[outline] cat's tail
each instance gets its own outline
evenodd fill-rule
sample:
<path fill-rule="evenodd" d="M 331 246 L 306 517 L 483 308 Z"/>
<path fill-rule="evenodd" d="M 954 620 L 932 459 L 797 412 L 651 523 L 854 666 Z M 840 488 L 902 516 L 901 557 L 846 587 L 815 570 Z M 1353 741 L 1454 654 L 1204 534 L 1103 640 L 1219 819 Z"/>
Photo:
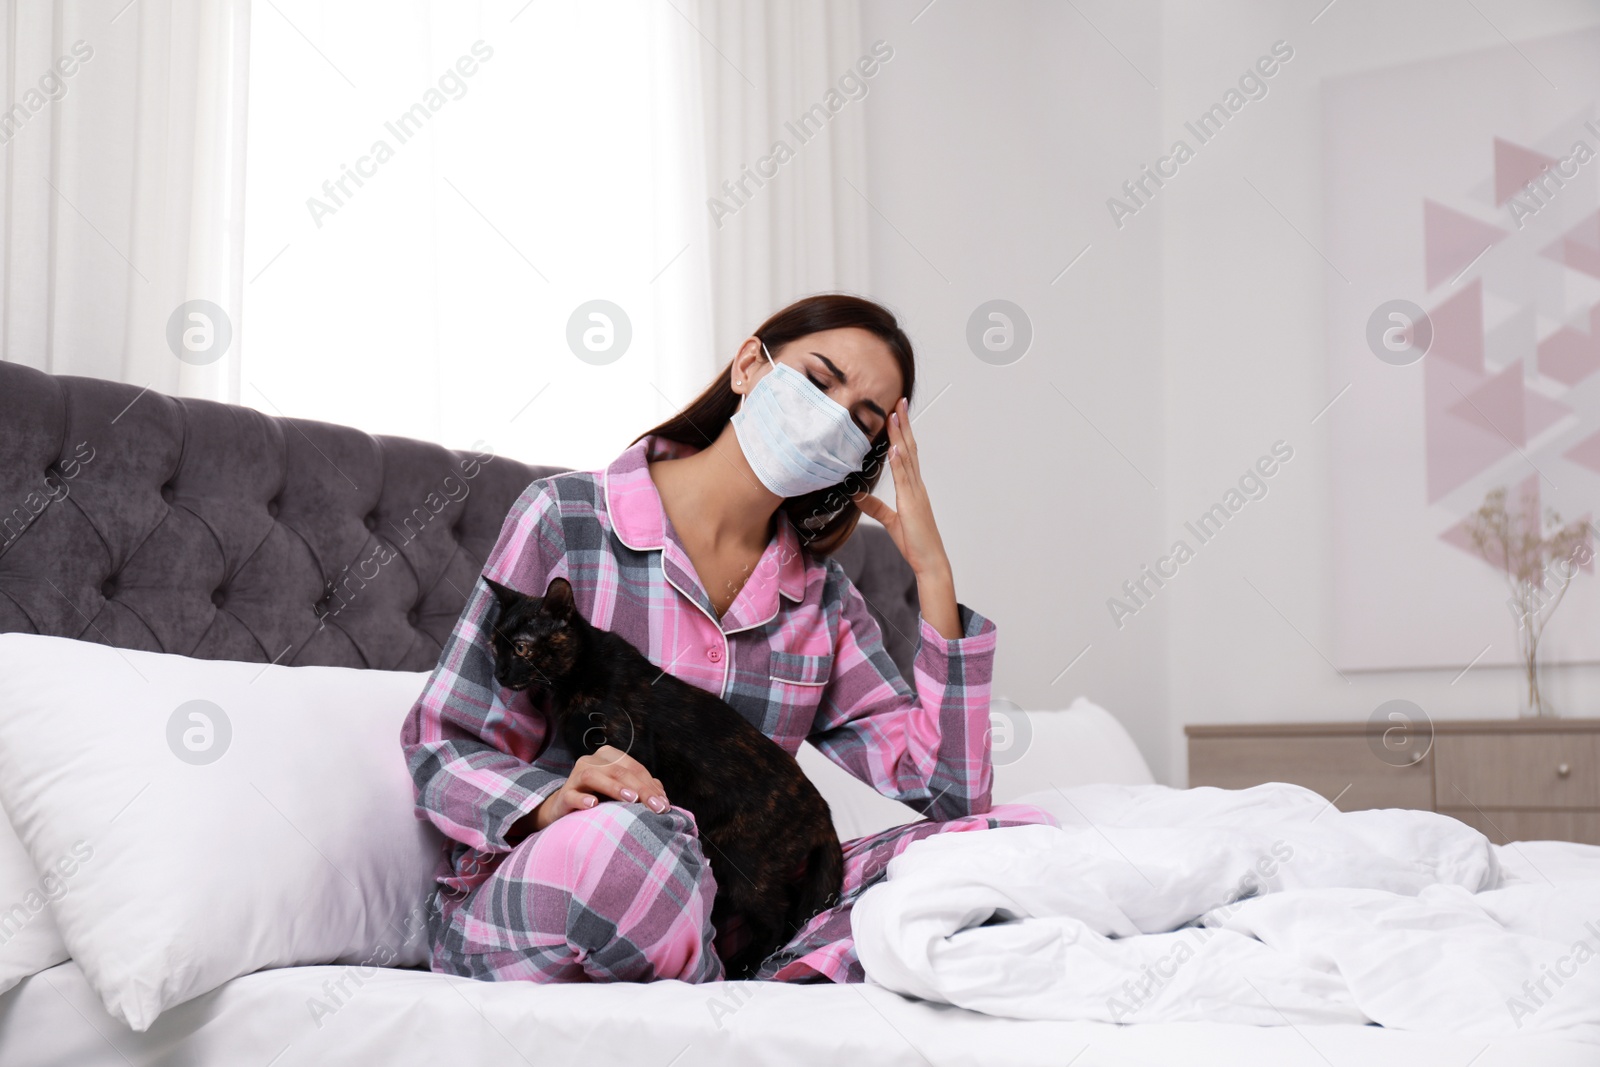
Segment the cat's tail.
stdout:
<path fill-rule="evenodd" d="M 805 870 L 790 918 L 790 930 L 795 932 L 818 913 L 839 903 L 842 891 L 844 864 L 841 845 L 835 835 L 829 834 L 826 840 L 819 841 L 808 853 Z"/>

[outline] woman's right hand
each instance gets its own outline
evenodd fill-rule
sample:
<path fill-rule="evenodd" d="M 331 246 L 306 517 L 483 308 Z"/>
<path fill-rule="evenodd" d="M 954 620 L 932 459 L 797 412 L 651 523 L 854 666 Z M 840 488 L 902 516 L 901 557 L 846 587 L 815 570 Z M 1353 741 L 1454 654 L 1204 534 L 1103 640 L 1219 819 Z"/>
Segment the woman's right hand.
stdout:
<path fill-rule="evenodd" d="M 595 753 L 582 756 L 575 761 L 573 771 L 558 790 L 546 798 L 539 807 L 518 821 L 507 836 L 512 845 L 529 833 L 544 829 L 557 819 L 571 812 L 591 808 L 602 799 L 614 799 L 629 803 L 642 802 L 658 813 L 667 811 L 670 806 L 662 784 L 637 760 L 624 751 L 609 745 L 602 745 Z"/>

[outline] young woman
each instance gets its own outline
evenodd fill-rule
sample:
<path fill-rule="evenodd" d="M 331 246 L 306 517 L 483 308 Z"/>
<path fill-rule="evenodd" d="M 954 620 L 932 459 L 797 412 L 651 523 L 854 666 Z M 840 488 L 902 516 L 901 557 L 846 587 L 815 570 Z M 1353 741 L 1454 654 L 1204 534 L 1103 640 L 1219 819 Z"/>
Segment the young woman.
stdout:
<path fill-rule="evenodd" d="M 913 349 L 891 313 L 877 304 L 841 294 L 802 299 L 763 322 L 726 369 L 685 411 L 644 435 L 604 470 L 564 474 L 531 483 L 512 509 L 482 575 L 537 596 L 556 575 L 571 581 L 579 609 L 594 624 L 620 633 L 666 671 L 722 697 L 792 755 L 804 739 L 861 780 L 926 815 L 926 820 L 844 844 L 846 870 L 841 902 L 816 916 L 762 966 L 759 978 L 862 981 L 850 933 L 852 903 L 909 843 L 930 834 L 1054 820 L 1036 807 L 990 805 L 989 691 L 996 627 L 956 601 L 951 571 L 925 490 L 907 412 L 914 383 Z M 724 972 L 710 913 L 716 886 L 688 811 L 676 808 L 647 766 L 611 746 L 575 760 L 558 739 L 547 742 L 540 693 L 501 691 L 493 680 L 490 635 L 495 597 L 480 580 L 402 734 L 419 810 L 453 842 L 428 916 L 433 970 L 485 979 L 552 981 L 717 980 Z M 908 685 L 884 650 L 878 623 L 830 553 L 849 537 L 863 511 L 883 524 L 916 575 L 921 613 L 914 676 Z M 869 495 L 886 461 L 895 483 L 896 509 Z"/>

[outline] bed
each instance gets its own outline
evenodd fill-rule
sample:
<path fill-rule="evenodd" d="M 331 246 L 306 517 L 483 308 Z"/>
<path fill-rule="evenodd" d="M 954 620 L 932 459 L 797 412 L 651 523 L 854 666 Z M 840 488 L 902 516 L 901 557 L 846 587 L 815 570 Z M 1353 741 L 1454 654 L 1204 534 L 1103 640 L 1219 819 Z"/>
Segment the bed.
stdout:
<path fill-rule="evenodd" d="M 0 362 L 0 592 L 0 633 L 41 634 L 136 652 L 240 663 L 405 672 L 430 671 L 510 505 L 529 481 L 555 472 L 480 450 L 474 453 L 203 401 L 181 400 L 113 382 L 53 376 Z M 879 985 L 685 984 L 562 986 L 481 983 L 402 966 L 368 967 L 329 1013 L 307 1010 L 349 966 L 275 966 L 242 975 L 165 1010 L 142 1032 L 109 1013 L 78 962 L 70 959 L 24 978 L 0 997 L 0 1065 L 257 1064 L 356 1062 L 588 1063 L 636 1065 L 865 1062 L 887 1064 L 1442 1064 L 1594 1064 L 1600 1045 L 1547 1036 L 1489 1039 L 1345 1024 L 1253 1026 L 1199 1022 L 1134 1024 L 1009 1019 L 903 996 Z M 1113 716 L 1082 700 L 1064 710 L 1012 713 L 1027 748 L 996 767 L 996 802 L 1097 782 L 1149 784 L 1149 770 Z M 905 670 L 914 651 L 915 584 L 883 531 L 865 525 L 838 555 L 881 624 L 891 656 Z M 909 820 L 910 810 L 875 795 L 811 751 L 801 762 L 829 799 L 842 835 L 857 836 Z M 380 542 L 392 547 L 396 563 L 353 585 L 349 578 Z M 1600 857 L 1572 845 L 1576 865 Z"/>

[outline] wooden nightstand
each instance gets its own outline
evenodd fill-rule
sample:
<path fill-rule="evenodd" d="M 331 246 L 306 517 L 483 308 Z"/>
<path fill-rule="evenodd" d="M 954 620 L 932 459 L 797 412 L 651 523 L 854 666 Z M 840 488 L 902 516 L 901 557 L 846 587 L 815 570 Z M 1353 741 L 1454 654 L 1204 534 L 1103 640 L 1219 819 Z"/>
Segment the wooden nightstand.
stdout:
<path fill-rule="evenodd" d="M 1600 719 L 1499 720 L 1434 722 L 1431 745 L 1422 736 L 1405 739 L 1411 743 L 1386 750 L 1367 723 L 1188 725 L 1189 784 L 1241 788 L 1272 781 L 1294 782 L 1323 794 L 1344 810 L 1398 807 L 1440 811 L 1476 827 L 1494 841 L 1548 839 L 1600 844 Z"/>

